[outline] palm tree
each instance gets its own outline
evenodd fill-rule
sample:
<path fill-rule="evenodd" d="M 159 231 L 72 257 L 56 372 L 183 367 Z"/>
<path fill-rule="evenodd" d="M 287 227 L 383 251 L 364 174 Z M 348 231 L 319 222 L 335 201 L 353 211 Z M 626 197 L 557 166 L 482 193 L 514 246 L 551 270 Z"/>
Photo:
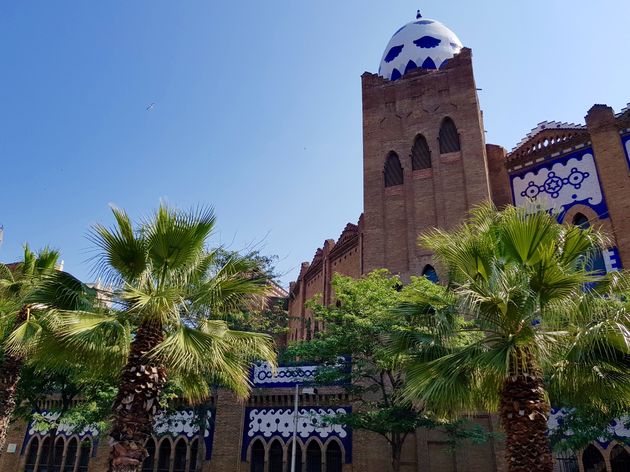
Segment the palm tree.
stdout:
<path fill-rule="evenodd" d="M 28 350 L 34 347 L 36 338 L 41 332 L 40 322 L 48 307 L 55 304 L 56 296 L 52 293 L 45 293 L 40 290 L 43 283 L 49 279 L 56 278 L 55 274 L 60 254 L 56 251 L 47 248 L 35 253 L 25 244 L 23 260 L 17 264 L 7 265 L 0 265 L 0 320 L 2 332 L 3 356 L 0 365 L 0 452 L 4 447 L 8 427 L 15 405 L 15 395 L 22 367 L 26 360 Z"/>
<path fill-rule="evenodd" d="M 406 395 L 411 399 L 423 402 L 426 408 L 442 415 L 453 416 L 476 411 L 498 411 L 506 437 L 506 459 L 509 472 L 553 471 L 553 462 L 547 435 L 547 421 L 551 401 L 555 406 L 588 405 L 604 411 L 616 411 L 630 406 L 630 318 L 625 293 L 629 285 L 625 274 L 602 275 L 588 270 L 591 260 L 607 243 L 596 230 L 558 224 L 554 215 L 509 207 L 500 213 L 489 204 L 475 209 L 470 219 L 452 231 L 434 230 L 421 237 L 421 243 L 435 252 L 436 259 L 449 274 L 442 305 L 428 298 L 400 309 L 417 318 L 420 329 L 399 338 L 396 348 L 408 355 Z"/>
<path fill-rule="evenodd" d="M 147 453 L 144 444 L 151 433 L 155 414 L 160 407 L 160 395 L 167 380 L 175 382 L 189 400 L 200 401 L 209 395 L 208 379 L 211 378 L 245 396 L 249 391 L 248 369 L 253 358 L 275 361 L 272 339 L 266 335 L 232 331 L 220 317 L 253 297 L 264 295 L 267 281 L 248 260 L 235 257 L 219 265 L 216 252 L 206 250 L 206 243 L 215 226 L 213 210 L 204 209 L 194 212 L 182 212 L 162 205 L 151 219 L 135 227 L 124 211 L 113 208 L 116 224 L 111 230 L 97 224 L 91 237 L 99 249 L 97 267 L 107 283 L 113 287 L 109 294 L 110 313 L 66 313 L 61 333 L 65 343 L 90 355 L 102 352 L 104 346 L 119 346 L 117 353 L 102 360 L 104 369 L 120 369 L 119 390 L 113 406 L 113 424 L 110 434 L 113 440 L 109 470 L 113 472 L 138 472 Z"/>

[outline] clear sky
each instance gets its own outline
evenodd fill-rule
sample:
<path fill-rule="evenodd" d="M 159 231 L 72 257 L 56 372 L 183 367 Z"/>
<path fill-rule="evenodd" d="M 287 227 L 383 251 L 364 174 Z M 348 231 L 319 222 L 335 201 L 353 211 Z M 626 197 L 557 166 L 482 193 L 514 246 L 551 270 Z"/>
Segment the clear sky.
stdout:
<path fill-rule="evenodd" d="M 581 121 L 592 103 L 606 103 L 618 111 L 630 101 L 630 62 L 628 58 L 630 3 L 626 0 L 437 1 L 313 0 L 223 1 L 121 0 L 95 1 L 0 0 L 0 223 L 6 228 L 0 261 L 18 260 L 25 241 L 36 249 L 47 244 L 61 249 L 67 270 L 89 281 L 91 246 L 85 235 L 94 222 L 113 223 L 107 204 L 114 203 L 136 217 L 148 215 L 163 200 L 184 209 L 201 203 L 215 206 L 219 225 L 215 240 L 238 250 L 257 244 L 265 253 L 280 255 L 278 266 L 286 284 L 296 276 L 301 261 L 309 260 L 326 238 L 337 238 L 348 221 L 356 222 L 362 209 L 362 152 L 360 75 L 365 71 L 375 72 L 388 39 L 401 26 L 414 18 L 416 9 L 450 27 L 472 51 L 488 141 L 510 148 L 542 120 Z"/>

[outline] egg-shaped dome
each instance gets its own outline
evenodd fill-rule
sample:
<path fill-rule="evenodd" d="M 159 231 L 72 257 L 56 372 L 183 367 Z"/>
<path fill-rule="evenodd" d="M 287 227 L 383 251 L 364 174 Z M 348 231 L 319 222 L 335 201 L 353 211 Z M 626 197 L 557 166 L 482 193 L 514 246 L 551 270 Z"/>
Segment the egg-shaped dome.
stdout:
<path fill-rule="evenodd" d="M 390 40 L 384 53 L 379 68 L 379 75 L 391 80 L 397 80 L 411 70 L 418 68 L 429 69 L 436 69 L 441 67 L 463 48 L 462 44 L 458 37 L 448 28 L 436 20 L 423 18 L 419 18 L 399 29 Z"/>

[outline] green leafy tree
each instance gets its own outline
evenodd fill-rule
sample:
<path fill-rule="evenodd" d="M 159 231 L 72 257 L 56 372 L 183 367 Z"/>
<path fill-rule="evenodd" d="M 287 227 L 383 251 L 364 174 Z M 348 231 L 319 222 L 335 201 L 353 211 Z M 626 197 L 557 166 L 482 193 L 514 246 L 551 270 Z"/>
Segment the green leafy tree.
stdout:
<path fill-rule="evenodd" d="M 487 204 L 474 210 L 469 220 L 454 230 L 433 230 L 421 238 L 422 245 L 435 251 L 435 256 L 449 276 L 447 308 L 432 306 L 430 299 L 419 305 L 409 304 L 401 309 L 431 319 L 458 311 L 461 322 L 437 326 L 429 335 L 413 340 L 413 335 L 407 336 L 398 352 L 408 354 L 406 398 L 421 402 L 437 414 L 451 417 L 474 411 L 499 411 L 506 438 L 506 457 L 509 472 L 552 471 L 553 467 L 547 427 L 550 406 L 587 407 L 609 416 L 630 407 L 630 371 L 629 367 L 630 325 L 625 294 L 628 286 L 626 274 L 602 275 L 589 271 L 590 261 L 608 244 L 597 230 L 558 224 L 554 215 L 509 207 L 500 213 Z"/>
<path fill-rule="evenodd" d="M 0 265 L 0 325 L 3 356 L 0 365 L 0 452 L 4 447 L 8 425 L 16 404 L 16 393 L 24 364 L 38 356 L 43 341 L 50 333 L 51 312 L 57 309 L 84 308 L 89 307 L 95 293 L 69 274 L 56 270 L 59 258 L 59 252 L 46 248 L 35 254 L 26 244 L 22 261 L 12 265 Z"/>
<path fill-rule="evenodd" d="M 399 278 L 391 275 L 385 270 L 377 270 L 359 279 L 335 275 L 332 281 L 336 303 L 327 307 L 313 300 L 307 304 L 316 317 L 323 321 L 324 329 L 313 340 L 296 344 L 290 347 L 288 355 L 301 360 L 324 364 L 317 376 L 317 381 L 323 385 L 338 382 L 346 388 L 357 406 L 352 413 L 330 417 L 327 421 L 377 433 L 387 441 L 391 450 L 391 459 L 393 470 L 400 471 L 402 447 L 407 437 L 419 427 L 430 427 L 447 426 L 446 422 L 438 421 L 421 407 L 404 398 L 405 379 L 403 374 L 404 356 L 391 355 L 389 336 L 394 333 L 420 330 L 410 318 L 401 317 L 393 309 L 404 301 L 416 300 L 419 294 L 443 294 L 444 288 L 422 277 L 413 279 L 404 287 Z M 448 424 L 453 439 L 459 434 L 463 437 L 486 439 L 484 433 L 461 422 Z M 343 365 L 350 360 L 346 356 L 351 356 L 351 365 Z"/>
<path fill-rule="evenodd" d="M 230 330 L 222 318 L 224 314 L 240 306 L 246 299 L 263 294 L 267 285 L 264 277 L 251 277 L 256 269 L 247 258 L 232 257 L 218 264 L 218 252 L 207 250 L 206 243 L 215 226 L 215 218 L 212 210 L 204 209 L 193 212 L 183 212 L 162 205 L 152 217 L 135 227 L 124 210 L 112 209 L 117 224 L 110 229 L 100 225 L 94 227 L 92 237 L 99 250 L 97 265 L 106 282 L 113 286 L 109 293 L 111 313 L 67 312 L 60 332 L 65 343 L 73 349 L 82 350 L 89 359 L 101 359 L 100 367 L 119 371 L 118 392 L 113 405 L 113 420 L 110 434 L 113 440 L 109 469 L 113 472 L 138 471 L 147 454 L 144 444 L 151 432 L 154 418 L 159 408 L 160 396 L 168 379 L 176 382 L 188 400 L 200 401 L 209 395 L 209 378 L 245 396 L 249 391 L 248 370 L 252 359 L 276 360 L 272 340 L 266 335 Z M 103 359 L 104 347 L 109 347 L 110 353 Z"/>

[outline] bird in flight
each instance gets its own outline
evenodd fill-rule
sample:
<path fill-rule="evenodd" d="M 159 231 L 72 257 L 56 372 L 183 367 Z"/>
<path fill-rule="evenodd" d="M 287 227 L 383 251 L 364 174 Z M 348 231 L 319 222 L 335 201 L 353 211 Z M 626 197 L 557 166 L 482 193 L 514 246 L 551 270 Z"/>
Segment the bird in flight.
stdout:
<path fill-rule="evenodd" d="M 145 110 L 150 111 L 154 109 L 156 104 L 154 103 L 152 103 L 145 108 L 147 109 Z"/>

